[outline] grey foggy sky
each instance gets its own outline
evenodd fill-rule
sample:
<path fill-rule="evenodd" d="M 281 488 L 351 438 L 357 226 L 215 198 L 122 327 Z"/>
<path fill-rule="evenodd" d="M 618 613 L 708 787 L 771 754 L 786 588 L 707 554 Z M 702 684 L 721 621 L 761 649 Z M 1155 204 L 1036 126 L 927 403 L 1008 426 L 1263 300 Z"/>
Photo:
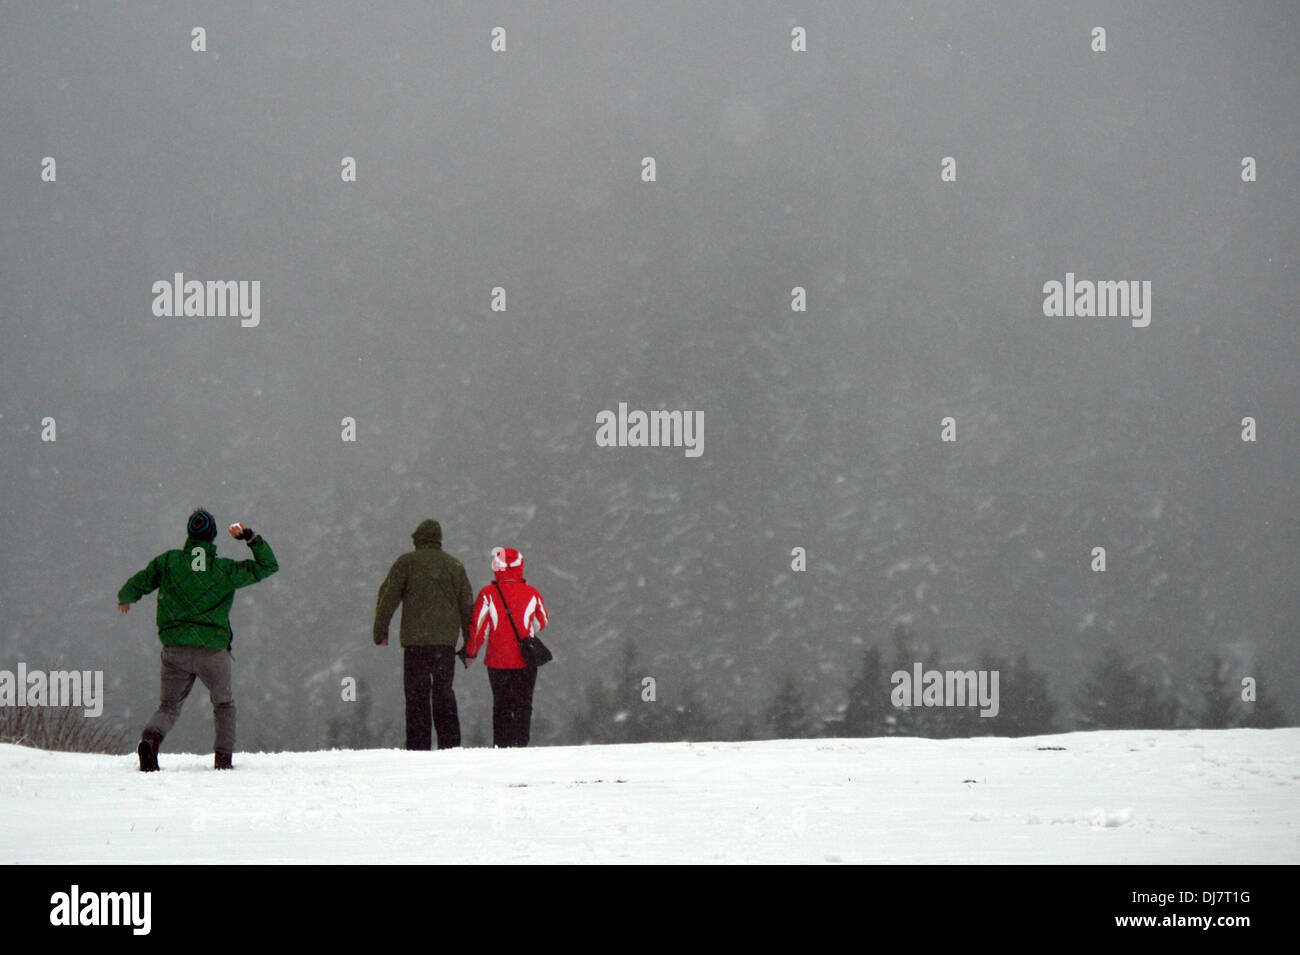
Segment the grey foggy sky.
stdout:
<path fill-rule="evenodd" d="M 109 668 L 109 708 L 142 716 L 153 706 L 153 597 L 124 623 L 111 615 L 116 588 L 160 549 L 177 546 L 188 509 L 205 502 L 223 524 L 244 517 L 276 546 L 283 572 L 237 599 L 233 618 L 250 714 L 265 686 L 290 684 L 325 708 L 319 674 L 364 673 L 397 715 L 396 659 L 368 648 L 375 587 L 421 517 L 437 516 L 480 587 L 491 545 L 519 545 L 552 608 L 563 666 L 538 686 L 557 723 L 586 677 L 604 670 L 627 638 L 668 685 L 694 678 L 723 706 L 759 705 L 779 669 L 795 667 L 827 713 L 862 651 L 902 618 L 955 657 L 1023 647 L 1065 687 L 1098 643 L 1113 639 L 1172 674 L 1196 668 L 1208 646 L 1297 679 L 1297 511 L 1297 207 L 1300 11 L 1291 3 L 1168 3 L 158 4 L 0 4 L 0 406 L 1 650 L 37 665 Z M 703 411 L 706 453 L 596 448 L 593 416 L 619 403 Z M 262 323 L 153 317 L 151 284 L 178 271 L 197 279 L 261 279 Z M 1153 321 L 1044 318 L 1041 286 L 1072 271 L 1081 278 L 1151 280 Z M 1087 551 L 1100 542 L 1112 553 L 1104 580 L 1087 572 Z M 789 53 L 789 28 L 808 27 L 811 52 Z M 957 417 L 958 445 L 938 444 L 939 418 Z M 510 52 L 489 54 L 488 29 L 508 29 Z M 488 313 L 488 291 L 506 285 L 510 311 Z M 809 313 L 789 312 L 792 285 L 809 288 Z M 1260 419 L 1258 445 L 1238 440 L 1244 415 Z M 788 572 L 794 545 L 809 548 L 809 573 Z M 657 157 L 658 183 L 636 180 L 643 155 Z M 359 443 L 339 442 L 342 416 L 359 419 Z M 1109 52 L 1089 53 L 1088 32 L 1106 26 Z M 359 182 L 339 181 L 342 156 L 358 158 Z M 189 51 L 193 25 L 208 29 L 208 54 Z M 938 182 L 944 155 L 957 157 L 958 182 Z M 58 419 L 58 443 L 39 442 L 43 416 Z M 1259 182 L 1240 182 L 1244 155 L 1259 160 Z M 39 182 L 44 155 L 58 160 L 58 183 Z M 476 706 L 487 693 L 477 673 L 462 685 Z"/>

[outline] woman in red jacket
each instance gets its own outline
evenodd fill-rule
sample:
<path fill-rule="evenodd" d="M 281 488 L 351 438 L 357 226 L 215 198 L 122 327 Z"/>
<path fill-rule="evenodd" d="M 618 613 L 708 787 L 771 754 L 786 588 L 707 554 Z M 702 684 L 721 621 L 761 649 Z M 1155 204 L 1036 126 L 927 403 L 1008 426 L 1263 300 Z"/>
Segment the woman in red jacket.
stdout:
<path fill-rule="evenodd" d="M 548 624 L 548 615 L 541 593 L 525 581 L 523 555 L 515 549 L 498 547 L 492 550 L 492 566 L 495 582 L 484 587 L 478 594 L 472 611 L 473 631 L 465 648 L 466 664 L 475 659 L 486 638 L 487 649 L 485 662 L 493 695 L 493 742 L 496 747 L 520 747 L 528 745 L 537 668 L 526 664 L 518 640 L 539 633 Z"/>

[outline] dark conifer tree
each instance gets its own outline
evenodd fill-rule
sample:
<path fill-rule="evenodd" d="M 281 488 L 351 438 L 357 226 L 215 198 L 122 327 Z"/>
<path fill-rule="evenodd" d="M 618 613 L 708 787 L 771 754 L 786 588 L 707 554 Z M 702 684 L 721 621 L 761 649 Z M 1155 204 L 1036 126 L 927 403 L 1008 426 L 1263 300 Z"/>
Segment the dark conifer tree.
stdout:
<path fill-rule="evenodd" d="M 911 633 L 905 625 L 899 624 L 893 628 L 891 635 L 891 663 L 889 677 L 891 681 L 890 712 L 886 717 L 887 735 L 906 736 L 917 735 L 916 707 L 896 706 L 893 701 L 893 691 L 892 674 L 901 671 L 910 675 L 918 658 Z M 912 688 L 915 692 L 920 688 Z"/>
<path fill-rule="evenodd" d="M 1089 670 L 1076 697 L 1080 727 L 1084 729 L 1161 729 L 1174 727 L 1177 723 L 1177 706 L 1159 687 L 1144 676 L 1122 651 L 1112 645 L 1102 651 L 1100 657 Z"/>
<path fill-rule="evenodd" d="M 793 675 L 786 673 L 779 681 L 776 694 L 768 708 L 766 715 L 768 727 L 775 738 L 782 739 L 806 738 L 811 736 L 812 725 L 802 692 Z"/>
<path fill-rule="evenodd" d="M 848 690 L 848 701 L 845 709 L 841 733 L 848 737 L 869 737 L 886 735 L 890 728 L 887 720 L 892 709 L 890 698 L 890 674 L 886 667 L 883 655 L 878 647 L 873 646 L 864 653 L 861 669 Z"/>
<path fill-rule="evenodd" d="M 1238 711 L 1238 695 L 1228 680 L 1227 665 L 1217 653 L 1211 653 L 1206 662 L 1206 668 L 1199 680 L 1199 689 L 1202 701 L 1194 724 L 1201 728 L 1218 729 L 1231 727 L 1241 715 Z"/>
<path fill-rule="evenodd" d="M 987 728 L 987 733 L 1009 737 L 1043 735 L 1056 732 L 1055 719 L 1058 707 L 1050 693 L 1047 674 L 1032 667 L 1026 652 L 1022 652 L 1013 659 L 995 656 L 985 657 L 981 662 L 981 668 L 999 673 L 999 711 L 997 717 L 981 718 L 981 724 Z"/>

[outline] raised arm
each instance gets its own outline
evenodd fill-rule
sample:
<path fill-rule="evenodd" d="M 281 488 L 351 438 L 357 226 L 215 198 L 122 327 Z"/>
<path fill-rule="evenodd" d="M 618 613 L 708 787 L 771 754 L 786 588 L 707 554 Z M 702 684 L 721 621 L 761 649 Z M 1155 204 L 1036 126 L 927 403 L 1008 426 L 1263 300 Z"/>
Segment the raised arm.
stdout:
<path fill-rule="evenodd" d="M 261 536 L 237 523 L 230 528 L 232 536 L 246 541 L 253 555 L 251 559 L 235 562 L 231 566 L 229 581 L 236 589 L 245 587 L 264 579 L 277 571 L 279 566 L 271 547 Z"/>

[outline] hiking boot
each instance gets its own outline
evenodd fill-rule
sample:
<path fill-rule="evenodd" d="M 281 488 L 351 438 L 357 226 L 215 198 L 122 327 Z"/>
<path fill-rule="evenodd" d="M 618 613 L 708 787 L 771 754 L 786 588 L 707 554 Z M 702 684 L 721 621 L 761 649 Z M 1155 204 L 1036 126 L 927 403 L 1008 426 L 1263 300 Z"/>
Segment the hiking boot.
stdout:
<path fill-rule="evenodd" d="M 214 769 L 219 770 L 228 770 L 233 769 L 232 754 L 228 753 L 216 752 L 214 759 Z"/>
<path fill-rule="evenodd" d="M 137 748 L 137 753 L 139 761 L 139 771 L 144 772 L 159 771 L 157 756 L 162 737 L 154 731 L 145 731 Z"/>

